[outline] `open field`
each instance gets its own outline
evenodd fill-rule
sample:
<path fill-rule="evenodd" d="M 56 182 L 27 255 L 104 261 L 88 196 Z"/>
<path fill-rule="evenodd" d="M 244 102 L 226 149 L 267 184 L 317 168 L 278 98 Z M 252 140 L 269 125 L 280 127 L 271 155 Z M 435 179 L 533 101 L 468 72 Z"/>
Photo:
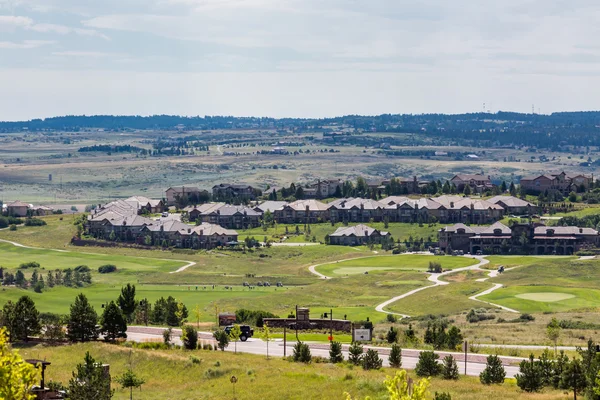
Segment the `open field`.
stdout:
<path fill-rule="evenodd" d="M 468 266 L 477 263 L 477 260 L 461 257 L 445 257 L 422 255 L 400 254 L 401 255 L 383 256 L 375 256 L 346 261 L 342 261 L 330 264 L 323 265 L 317 268 L 317 271 L 328 276 L 343 276 L 348 275 L 387 271 L 427 271 L 430 262 L 440 262 L 444 270 Z"/>
<path fill-rule="evenodd" d="M 536 264 L 553 265 L 569 262 L 578 259 L 574 256 L 502 256 L 498 256 L 495 255 L 486 257 L 490 262 L 482 267 L 485 269 L 497 269 L 501 264 L 507 268 L 522 267 Z"/>
<path fill-rule="evenodd" d="M 203 351 L 160 350 L 156 351 L 133 349 L 100 343 L 89 343 L 66 346 L 52 347 L 36 346 L 19 350 L 24 357 L 46 359 L 52 363 L 46 371 L 46 379 L 67 384 L 77 363 L 82 362 L 85 352 L 89 351 L 96 360 L 109 364 L 113 378 L 123 373 L 127 367 L 130 357 L 136 373 L 147 381 L 140 391 L 134 391 L 134 398 L 152 399 L 183 398 L 205 399 L 228 398 L 232 397 L 232 386 L 229 380 L 232 375 L 237 376 L 236 399 L 344 399 L 344 392 L 352 393 L 353 398 L 362 399 L 367 395 L 377 400 L 386 394 L 383 381 L 387 375 L 393 375 L 393 370 L 388 368 L 377 371 L 365 371 L 345 365 L 337 365 L 313 363 L 308 365 L 293 363 L 277 358 L 266 360 L 264 356 L 225 352 Z M 436 378 L 431 381 L 430 392 L 449 392 L 453 398 L 464 400 L 510 400 L 522 398 L 523 394 L 512 380 L 508 380 L 502 385 L 484 386 L 475 377 L 462 377 L 457 381 L 446 381 Z M 569 398 L 560 391 L 548 390 L 539 394 L 528 394 L 527 398 L 533 400 L 561 400 Z M 129 399 L 129 392 L 115 386 L 115 399 Z M 202 359 L 199 365 L 190 363 L 190 354 Z M 415 379 L 414 373 L 410 372 L 410 376 Z"/>

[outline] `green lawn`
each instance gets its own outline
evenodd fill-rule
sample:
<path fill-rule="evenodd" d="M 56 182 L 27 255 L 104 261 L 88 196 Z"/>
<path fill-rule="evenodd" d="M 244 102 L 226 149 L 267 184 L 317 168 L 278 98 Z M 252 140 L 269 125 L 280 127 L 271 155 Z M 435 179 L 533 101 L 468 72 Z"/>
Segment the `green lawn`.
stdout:
<path fill-rule="evenodd" d="M 545 256 L 494 256 L 485 257 L 491 262 L 488 264 L 483 266 L 484 269 L 497 269 L 501 264 L 507 268 L 526 266 L 536 264 L 544 264 L 570 261 L 578 259 L 574 256 L 551 256 L 553 255 Z"/>
<path fill-rule="evenodd" d="M 486 282 L 463 282 L 461 283 L 452 283 L 448 285 L 425 289 L 411 296 L 393 303 L 387 307 L 387 310 L 413 316 L 418 316 L 431 314 L 436 315 L 449 315 L 456 314 L 470 310 L 472 308 L 481 308 L 486 306 L 483 303 L 467 299 L 471 296 L 484 290 L 489 288 L 490 284 Z"/>
<path fill-rule="evenodd" d="M 573 288 L 569 288 L 557 286 L 513 286 L 515 287 L 501 288 L 488 295 L 480 297 L 483 300 L 499 304 L 526 313 L 553 312 L 563 312 L 572 310 L 596 308 L 600 307 L 600 290 L 596 290 Z"/>
<path fill-rule="evenodd" d="M 353 260 L 335 262 L 317 267 L 317 271 L 328 276 L 343 276 L 347 275 L 388 271 L 390 270 L 421 271 L 427 271 L 429 262 L 439 262 L 443 269 L 452 269 L 469 266 L 475 264 L 476 260 L 464 257 L 444 257 L 423 255 L 403 254 L 398 255 L 389 255 L 365 257 Z"/>

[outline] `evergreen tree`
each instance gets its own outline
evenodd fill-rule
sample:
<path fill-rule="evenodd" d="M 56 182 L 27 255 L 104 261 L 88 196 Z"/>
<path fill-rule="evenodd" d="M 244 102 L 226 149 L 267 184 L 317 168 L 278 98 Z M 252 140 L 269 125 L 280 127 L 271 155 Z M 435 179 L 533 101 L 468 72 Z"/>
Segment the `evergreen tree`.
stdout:
<path fill-rule="evenodd" d="M 135 291 L 136 293 L 135 285 L 128 284 L 121 288 L 121 293 L 118 298 L 117 302 L 121 310 L 125 316 L 128 322 L 131 322 L 136 308 Z"/>
<path fill-rule="evenodd" d="M 571 390 L 573 391 L 574 399 L 575 400 L 577 399 L 577 394 L 583 392 L 587 385 L 587 382 L 585 370 L 580 360 L 574 359 L 566 365 L 560 380 L 559 387 L 562 389 Z"/>
<path fill-rule="evenodd" d="M 83 341 L 81 342 L 96 340 L 98 336 L 98 332 L 96 327 L 98 320 L 97 314 L 93 308 L 89 303 L 87 297 L 81 292 L 76 298 L 74 303 L 70 307 L 70 312 L 67 324 L 68 335 L 67 335 L 70 341 Z"/>
<path fill-rule="evenodd" d="M 439 375 L 441 371 L 441 365 L 437 361 L 440 356 L 432 351 L 420 351 L 419 358 L 415 368 L 415 371 L 418 376 L 430 377 Z"/>
<path fill-rule="evenodd" d="M 500 187 L 501 192 L 504 193 L 507 191 L 507 185 L 505 181 L 503 180 Z"/>
<path fill-rule="evenodd" d="M 539 363 L 534 360 L 533 354 L 531 354 L 528 361 L 524 360 L 520 363 L 519 368 L 519 373 L 515 375 L 516 380 L 518 385 L 523 391 L 528 392 L 537 392 L 541 390 L 543 386 L 543 379 L 539 365 Z"/>
<path fill-rule="evenodd" d="M 447 333 L 446 340 L 446 344 L 447 348 L 451 350 L 455 350 L 459 344 L 463 342 L 463 336 L 459 328 L 455 326 L 451 326 L 448 331 Z"/>
<path fill-rule="evenodd" d="M 567 367 L 569 363 L 569 359 L 562 349 L 553 365 L 551 383 L 553 388 L 558 389 L 560 386 L 560 382 L 563 374 Z"/>
<path fill-rule="evenodd" d="M 15 274 L 15 284 L 20 287 L 26 287 L 27 285 L 27 281 L 26 283 L 25 277 L 22 271 L 21 270 L 17 270 L 17 271 Z"/>
<path fill-rule="evenodd" d="M 390 366 L 394 368 L 400 368 L 402 365 L 402 358 L 401 349 L 399 345 L 397 344 L 393 344 L 391 348 L 390 353 L 388 359 Z"/>
<path fill-rule="evenodd" d="M 330 362 L 334 364 L 339 363 L 343 361 L 342 348 L 342 346 L 340 342 L 332 341 L 330 343 L 330 348 L 329 352 L 330 358 Z"/>
<path fill-rule="evenodd" d="M 74 400 L 107 400 L 112 398 L 114 393 L 110 388 L 110 376 L 106 374 L 100 362 L 96 362 L 89 352 L 86 352 L 83 363 L 78 364 L 69 383 L 69 399 Z"/>
<path fill-rule="evenodd" d="M 184 348 L 188 350 L 196 350 L 198 341 L 198 332 L 193 326 L 189 325 L 185 325 L 182 329 L 182 340 Z"/>
<path fill-rule="evenodd" d="M 3 305 L 0 321 L 0 325 L 4 327 L 8 330 L 8 341 L 12 342 L 18 337 L 17 332 L 18 332 L 17 321 L 15 310 L 15 304 L 10 299 Z"/>
<path fill-rule="evenodd" d="M 471 189 L 470 185 L 466 184 L 464 186 L 463 194 L 466 196 L 470 196 L 471 194 Z"/>
<path fill-rule="evenodd" d="M 459 379 L 459 375 L 458 366 L 456 361 L 452 355 L 447 355 L 443 360 L 442 371 L 442 375 L 443 379 L 450 380 L 455 380 Z"/>
<path fill-rule="evenodd" d="M 26 341 L 28 341 L 29 336 L 39 334 L 41 330 L 41 326 L 39 318 L 39 314 L 32 299 L 28 296 L 22 296 L 15 305 L 14 312 L 14 316 L 15 320 L 13 330 L 15 328 L 14 337 Z"/>
<path fill-rule="evenodd" d="M 113 300 L 105 308 L 101 318 L 101 333 L 103 334 L 106 341 L 113 341 L 119 338 L 126 338 L 127 325 L 122 312 Z"/>
<path fill-rule="evenodd" d="M 218 331 L 213 332 L 213 336 L 217 343 L 218 348 L 224 351 L 227 346 L 228 348 L 229 342 L 229 336 L 224 330 L 220 329 L 216 330 Z"/>
<path fill-rule="evenodd" d="M 388 343 L 396 343 L 398 338 L 398 329 L 392 326 L 389 330 L 386 335 L 386 339 Z"/>
<path fill-rule="evenodd" d="M 38 282 L 39 278 L 39 274 L 38 274 L 37 270 L 34 270 L 31 277 L 30 281 L 30 285 L 31 287 L 35 287 L 35 286 Z"/>
<path fill-rule="evenodd" d="M 383 360 L 379 356 L 378 352 L 373 349 L 368 349 L 364 356 L 362 360 L 362 366 L 364 370 L 381 369 Z"/>
<path fill-rule="evenodd" d="M 511 182 L 509 188 L 509 192 L 511 196 L 516 196 L 517 192 L 514 182 Z"/>
<path fill-rule="evenodd" d="M 293 349 L 293 356 L 292 354 L 293 361 L 297 362 L 310 363 L 312 359 L 310 349 L 308 345 L 302 342 L 298 341 Z"/>
<path fill-rule="evenodd" d="M 363 355 L 363 347 L 360 343 L 356 342 L 353 342 L 349 348 L 349 360 L 352 364 L 357 365 L 361 363 Z"/>
<path fill-rule="evenodd" d="M 499 384 L 504 382 L 505 377 L 506 373 L 501 361 L 498 356 L 494 355 L 488 355 L 486 362 L 486 366 L 484 370 L 480 373 L 480 379 L 481 383 L 486 384 Z"/>
<path fill-rule="evenodd" d="M 139 378 L 133 371 L 131 367 L 126 370 L 124 374 L 120 376 L 115 379 L 121 386 L 124 389 L 130 388 L 130 400 L 134 399 L 133 398 L 133 388 L 140 388 L 145 382 L 144 378 Z"/>

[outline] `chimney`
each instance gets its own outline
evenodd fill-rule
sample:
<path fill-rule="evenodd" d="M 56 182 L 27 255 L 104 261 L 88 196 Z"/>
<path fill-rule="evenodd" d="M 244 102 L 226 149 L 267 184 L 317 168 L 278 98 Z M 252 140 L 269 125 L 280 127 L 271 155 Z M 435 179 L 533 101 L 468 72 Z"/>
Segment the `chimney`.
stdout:
<path fill-rule="evenodd" d="M 583 228 L 579 228 L 579 233 L 583 233 Z"/>
<path fill-rule="evenodd" d="M 309 207 L 310 206 L 306 205 L 305 210 L 308 214 L 309 211 Z"/>
<path fill-rule="evenodd" d="M 188 230 L 188 233 L 191 233 L 191 228 L 188 228 L 187 232 Z"/>
<path fill-rule="evenodd" d="M 450 202 L 450 208 L 454 208 L 454 202 Z"/>

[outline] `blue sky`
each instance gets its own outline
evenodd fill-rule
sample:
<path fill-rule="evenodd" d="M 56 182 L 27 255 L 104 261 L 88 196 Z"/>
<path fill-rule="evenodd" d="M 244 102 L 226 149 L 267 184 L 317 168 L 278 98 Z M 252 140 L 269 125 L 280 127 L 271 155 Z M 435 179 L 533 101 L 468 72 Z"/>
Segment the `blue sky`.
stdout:
<path fill-rule="evenodd" d="M 484 102 L 491 111 L 504 110 L 531 112 L 532 104 L 543 113 L 561 110 L 600 109 L 600 23 L 600 3 L 590 0 L 451 0 L 83 0 L 0 0 L 0 120 L 14 120 L 70 114 L 157 114 L 324 117 L 345 114 L 362 114 L 482 111 Z"/>

